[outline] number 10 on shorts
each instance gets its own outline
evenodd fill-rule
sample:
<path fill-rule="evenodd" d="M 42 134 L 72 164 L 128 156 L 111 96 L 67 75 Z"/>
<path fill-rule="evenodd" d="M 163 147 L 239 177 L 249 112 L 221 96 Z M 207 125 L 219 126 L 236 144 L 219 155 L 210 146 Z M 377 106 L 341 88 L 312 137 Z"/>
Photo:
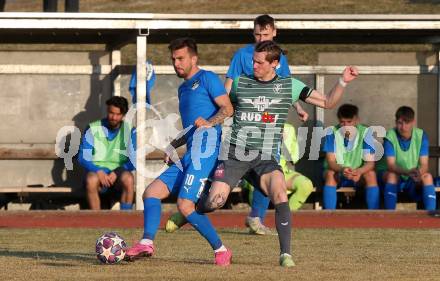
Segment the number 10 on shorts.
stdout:
<path fill-rule="evenodd" d="M 194 180 L 195 176 L 191 174 L 187 174 L 185 179 L 184 186 L 189 189 L 190 188 L 192 187 Z M 197 195 L 197 198 L 200 198 L 200 196 L 202 193 L 204 188 L 207 181 L 207 178 L 204 178 L 199 180 L 200 184 Z"/>
<path fill-rule="evenodd" d="M 183 183 L 187 186 L 192 186 L 194 179 L 194 175 L 190 174 L 187 174 L 186 176 L 185 183 Z"/>

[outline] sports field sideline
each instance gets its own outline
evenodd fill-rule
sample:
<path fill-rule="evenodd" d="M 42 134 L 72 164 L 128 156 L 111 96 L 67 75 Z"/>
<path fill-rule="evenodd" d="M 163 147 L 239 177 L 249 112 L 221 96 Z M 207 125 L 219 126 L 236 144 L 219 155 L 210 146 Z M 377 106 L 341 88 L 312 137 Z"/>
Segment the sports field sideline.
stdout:
<path fill-rule="evenodd" d="M 278 242 L 275 236 L 249 236 L 243 226 L 245 213 L 219 212 L 211 216 L 214 224 L 219 227 L 220 235 L 232 249 L 234 254 L 232 267 L 220 268 L 213 265 L 210 248 L 196 232 L 189 227 L 170 235 L 160 230 L 157 239 L 157 252 L 154 257 L 129 263 L 125 262 L 111 266 L 102 266 L 94 256 L 95 239 L 105 232 L 116 231 L 131 245 L 141 235 L 142 216 L 140 212 L 125 213 L 117 212 L 31 212 L 5 212 L 0 214 L 0 280 L 125 280 L 129 279 L 142 280 L 439 280 L 440 273 L 439 260 L 440 217 L 424 212 L 361 212 L 345 211 L 329 212 L 303 211 L 294 213 L 293 252 L 297 266 L 291 269 L 277 267 Z M 273 226 L 273 214 L 268 214 L 268 225 Z"/>
<path fill-rule="evenodd" d="M 312 211 L 294 211 L 292 218 L 294 228 L 435 228 L 440 228 L 440 213 L 436 212 L 432 213 L 424 211 L 386 211 L 380 210 L 376 211 L 356 210 L 321 211 L 310 210 Z M 141 228 L 143 225 L 143 218 L 142 211 L 125 212 L 115 211 L 103 211 L 26 211 L 28 212 L 16 211 L 0 212 L 0 228 L 63 228 L 67 227 L 80 228 Z M 216 227 L 231 228 L 243 228 L 245 219 L 247 212 L 239 211 L 221 210 L 208 215 Z M 273 211 L 269 211 L 266 221 L 268 226 L 274 227 L 274 218 Z M 165 221 L 171 213 L 163 213 L 161 220 L 162 229 Z"/>

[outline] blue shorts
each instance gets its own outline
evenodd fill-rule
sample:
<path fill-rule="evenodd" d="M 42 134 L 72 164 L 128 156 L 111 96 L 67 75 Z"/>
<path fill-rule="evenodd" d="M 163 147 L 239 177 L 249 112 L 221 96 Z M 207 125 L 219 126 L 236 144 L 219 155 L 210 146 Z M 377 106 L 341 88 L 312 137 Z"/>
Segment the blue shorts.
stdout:
<path fill-rule="evenodd" d="M 399 181 L 397 185 L 397 192 L 400 193 L 406 193 L 411 201 L 415 201 L 417 202 L 421 200 L 422 198 L 420 192 L 418 192 L 416 183 L 410 178 L 405 179 L 401 176 L 400 175 L 399 180 Z M 385 171 L 379 171 L 381 172 L 377 172 L 378 182 L 381 187 L 382 191 L 385 186 L 386 182 L 384 182 L 383 177 Z"/>
<path fill-rule="evenodd" d="M 420 192 L 418 192 L 416 183 L 410 178 L 406 179 L 400 177 L 397 190 L 399 192 L 403 192 L 407 194 L 410 200 L 417 202 L 421 200 L 422 196 Z"/>
<path fill-rule="evenodd" d="M 383 190 L 386 183 L 385 182 L 383 178 L 384 175 L 386 171 L 381 170 L 377 170 L 376 173 L 377 181 L 379 186 L 381 190 Z"/>
<path fill-rule="evenodd" d="M 200 157 L 192 157 L 191 151 L 187 152 L 181 160 L 183 169 L 182 172 L 176 164 L 172 165 L 157 178 L 165 183 L 171 194 L 175 195 L 178 198 L 187 199 L 196 203 L 202 193 L 208 179 L 214 171 L 217 164 L 219 149 L 219 147 L 215 147 L 213 154 L 206 158 Z"/>
<path fill-rule="evenodd" d="M 345 178 L 341 173 L 339 177 L 339 182 L 337 186 L 337 188 L 342 187 L 352 187 L 356 189 L 357 189 L 358 185 L 357 183 L 352 180 Z"/>
<path fill-rule="evenodd" d="M 337 189 L 341 187 L 352 187 L 356 189 L 358 189 L 357 188 L 359 184 L 355 182 L 352 180 L 350 180 L 343 176 L 342 172 L 338 172 L 336 175 L 338 182 L 336 189 L 337 187 Z M 324 176 L 327 171 L 325 168 L 323 174 Z"/>

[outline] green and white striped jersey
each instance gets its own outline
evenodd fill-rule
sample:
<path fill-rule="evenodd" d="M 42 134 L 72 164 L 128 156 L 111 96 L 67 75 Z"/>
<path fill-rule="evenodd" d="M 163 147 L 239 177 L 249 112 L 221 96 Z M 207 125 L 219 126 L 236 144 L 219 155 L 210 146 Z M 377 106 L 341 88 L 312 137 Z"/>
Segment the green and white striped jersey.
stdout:
<path fill-rule="evenodd" d="M 309 96 L 312 90 L 299 80 L 290 77 L 284 78 L 276 76 L 272 81 L 259 81 L 252 77 L 242 75 L 235 79 L 230 94 L 230 98 L 235 110 L 234 115 L 230 143 L 239 147 L 243 147 L 247 150 L 257 150 L 264 154 L 271 154 L 276 157 L 279 151 L 279 144 L 282 137 L 282 129 L 288 115 L 288 111 L 292 104 L 298 100 L 300 96 Z"/>

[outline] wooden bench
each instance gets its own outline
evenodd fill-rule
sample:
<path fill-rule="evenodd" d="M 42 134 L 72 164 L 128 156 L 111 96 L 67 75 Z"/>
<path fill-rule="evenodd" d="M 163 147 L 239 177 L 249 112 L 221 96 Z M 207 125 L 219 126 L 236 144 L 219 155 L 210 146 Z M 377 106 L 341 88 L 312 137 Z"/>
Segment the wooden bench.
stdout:
<path fill-rule="evenodd" d="M 26 148 L 20 148 L 0 147 L 0 160 L 53 160 L 60 159 L 55 153 L 53 148 L 36 148 L 32 147 Z M 68 187 L 0 187 L 0 194 L 15 194 L 23 196 L 30 194 L 47 193 L 66 193 L 64 194 L 72 193 L 72 188 Z M 146 156 L 146 160 L 162 160 L 165 154 L 160 150 L 156 150 Z M 320 192 L 315 188 L 311 194 L 316 198 L 313 202 L 315 209 L 321 209 L 320 200 Z M 431 146 L 429 150 L 430 158 L 440 158 L 440 147 L 436 146 Z M 352 196 L 355 194 L 355 190 L 351 187 L 342 187 L 337 190 L 338 193 L 342 193 L 347 196 Z M 181 158 L 185 152 L 185 148 L 182 147 L 176 150 Z M 234 193 L 242 192 L 240 187 L 236 187 L 231 191 Z M 436 193 L 440 192 L 440 187 L 436 187 Z"/>
<path fill-rule="evenodd" d="M 17 187 L 0 187 L 0 193 L 13 193 L 20 194 L 39 193 L 71 193 L 73 188 L 69 187 L 21 187 L 15 186 Z"/>
<path fill-rule="evenodd" d="M 45 195 L 52 197 L 60 195 L 67 195 L 72 194 L 74 190 L 70 187 L 51 187 L 46 187 L 38 185 L 34 187 L 30 186 L 0 186 L 0 207 L 5 206 L 6 209 L 8 202 L 19 200 L 21 202 L 25 201 L 25 198 L 31 196 L 35 197 L 41 195 Z M 30 145 L 27 147 L 25 146 L 13 147 L 9 146 L 0 146 L 0 160 L 61 160 L 55 153 L 53 145 L 46 145 L 38 147 Z M 146 156 L 146 160 L 162 160 L 164 157 L 164 152 L 160 150 L 156 150 Z M 179 157 L 183 156 L 186 150 L 184 146 L 177 150 Z"/>
<path fill-rule="evenodd" d="M 27 200 L 24 198 L 28 198 L 33 201 L 38 198 L 45 201 L 67 194 L 72 194 L 73 191 L 71 187 L 33 187 L 25 186 L 27 187 L 19 186 L 8 186 L 4 187 L 0 187 L 0 208 L 8 209 L 8 204 L 17 201 L 21 203 L 25 202 Z M 44 194 L 44 197 L 39 196 Z"/>
<path fill-rule="evenodd" d="M 316 210 L 321 210 L 322 208 L 322 195 L 321 191 L 314 187 L 312 192 L 310 196 L 308 197 L 312 199 L 313 208 Z M 352 187 L 341 187 L 337 189 L 337 193 L 344 194 L 345 197 L 349 198 L 355 196 L 356 190 Z M 242 188 L 238 186 L 233 188 L 231 192 L 234 193 L 238 193 L 242 192 Z M 436 193 L 440 193 L 440 188 L 438 185 L 435 189 Z"/>
<path fill-rule="evenodd" d="M 55 153 L 54 148 L 10 148 L 0 147 L 0 160 L 52 160 L 61 159 Z M 164 152 L 160 150 L 156 150 L 146 155 L 146 160 L 162 160 L 164 157 Z M 183 156 L 186 150 L 184 146 L 177 149 L 179 157 Z"/>

